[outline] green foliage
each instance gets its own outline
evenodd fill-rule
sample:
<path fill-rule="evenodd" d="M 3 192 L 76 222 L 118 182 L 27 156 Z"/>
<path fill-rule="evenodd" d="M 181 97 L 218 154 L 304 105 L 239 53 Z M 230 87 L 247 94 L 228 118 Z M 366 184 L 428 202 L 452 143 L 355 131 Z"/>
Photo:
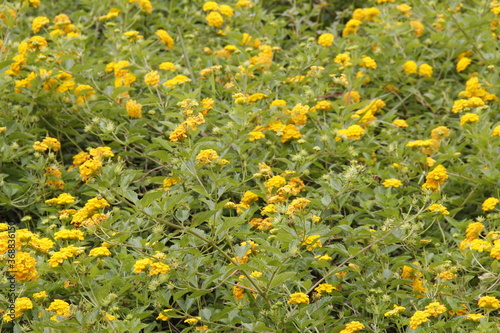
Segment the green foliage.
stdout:
<path fill-rule="evenodd" d="M 392 1 L 233 1 L 225 5 L 199 1 L 46 1 L 4 2 L 0 8 L 0 223 L 0 254 L 3 290 L 10 290 L 9 272 L 15 275 L 15 320 L 4 311 L 0 330 L 19 332 L 304 332 L 487 332 L 499 329 L 500 204 L 500 120 L 498 116 L 499 63 L 497 1 L 407 1 L 408 8 Z M 14 238 L 17 252 L 13 263 L 9 262 L 8 240 Z M 12 301 L 7 292 L 0 295 L 0 307 L 7 310 Z"/>

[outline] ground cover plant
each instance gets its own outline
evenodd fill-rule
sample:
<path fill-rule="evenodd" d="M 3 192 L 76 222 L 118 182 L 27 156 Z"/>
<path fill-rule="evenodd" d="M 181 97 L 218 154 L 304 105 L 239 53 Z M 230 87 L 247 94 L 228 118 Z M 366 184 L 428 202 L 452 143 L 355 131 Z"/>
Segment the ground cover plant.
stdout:
<path fill-rule="evenodd" d="M 1 331 L 26 332 L 459 332 L 492 332 L 500 330 L 500 155 L 499 74 L 500 2 L 483 0 L 453 1 L 376 0 L 368 1 L 284 1 L 230 0 L 226 1 L 90 0 L 65 1 L 19 0 L 0 4 L 0 191 Z"/>

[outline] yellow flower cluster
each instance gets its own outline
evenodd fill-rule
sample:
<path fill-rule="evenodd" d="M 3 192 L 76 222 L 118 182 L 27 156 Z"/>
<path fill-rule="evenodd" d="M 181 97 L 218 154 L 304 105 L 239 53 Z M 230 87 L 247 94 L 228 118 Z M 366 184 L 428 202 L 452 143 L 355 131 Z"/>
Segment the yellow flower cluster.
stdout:
<path fill-rule="evenodd" d="M 327 283 L 322 283 L 324 284 L 317 285 L 319 286 L 314 289 L 318 294 L 325 293 L 330 293 L 334 290 L 338 289 L 332 285 Z"/>
<path fill-rule="evenodd" d="M 111 8 L 106 15 L 98 17 L 100 21 L 103 20 L 111 19 L 117 17 L 121 12 L 121 10 L 116 8 Z"/>
<path fill-rule="evenodd" d="M 500 299 L 499 301 L 496 297 L 490 296 L 482 296 L 478 301 L 478 306 L 490 311 L 495 310 L 500 308 Z"/>
<path fill-rule="evenodd" d="M 417 72 L 417 63 L 414 61 L 409 60 L 411 61 L 407 61 L 403 64 L 403 68 L 404 70 L 406 75 L 416 74 Z"/>
<path fill-rule="evenodd" d="M 292 215 L 296 214 L 304 209 L 311 201 L 305 198 L 297 198 L 293 200 L 292 201 L 289 205 L 286 214 L 288 215 Z"/>
<path fill-rule="evenodd" d="M 321 238 L 320 240 L 321 236 L 319 235 L 313 235 L 305 238 L 301 243 L 302 245 L 306 246 L 306 247 L 308 251 L 312 251 L 316 248 L 318 247 L 322 247 Z"/>
<path fill-rule="evenodd" d="M 468 99 L 472 97 L 479 97 L 485 102 L 498 100 L 497 96 L 493 94 L 488 93 L 482 86 L 480 82 L 478 77 L 471 77 L 466 83 L 465 90 L 458 94 L 459 97 L 464 97 Z"/>
<path fill-rule="evenodd" d="M 399 306 L 395 304 L 393 305 L 393 309 L 384 313 L 384 316 L 389 317 L 391 317 L 396 316 L 402 312 L 406 311 L 406 308 L 402 306 Z"/>
<path fill-rule="evenodd" d="M 138 103 L 134 100 L 133 99 L 129 99 L 126 103 L 126 106 L 125 104 L 127 114 L 132 118 L 141 118 L 142 116 L 142 105 Z"/>
<path fill-rule="evenodd" d="M 377 69 L 377 64 L 373 58 L 363 55 L 362 57 L 362 61 L 358 64 L 365 68 L 376 69 Z"/>
<path fill-rule="evenodd" d="M 183 75 L 178 75 L 173 78 L 165 81 L 163 84 L 164 85 L 170 88 L 171 87 L 178 85 L 180 85 L 191 81 L 192 80 Z"/>
<path fill-rule="evenodd" d="M 78 240 L 84 240 L 84 233 L 80 230 L 72 229 L 74 230 L 64 229 L 59 231 L 54 234 L 54 238 L 57 240 L 65 240 L 69 239 Z"/>
<path fill-rule="evenodd" d="M 380 11 L 376 7 L 373 7 L 369 8 L 358 8 L 353 11 L 352 18 L 353 19 L 361 21 L 373 21 L 377 20 L 375 18 L 380 15 Z"/>
<path fill-rule="evenodd" d="M 337 133 L 334 141 L 338 141 L 344 138 L 347 139 L 358 140 L 362 137 L 360 136 L 365 134 L 365 131 L 361 126 L 357 125 L 352 125 L 345 129 L 340 129 Z"/>
<path fill-rule="evenodd" d="M 402 184 L 403 183 L 399 180 L 394 178 L 389 178 L 391 179 L 385 179 L 382 185 L 386 187 L 396 187 L 396 188 L 401 186 Z"/>
<path fill-rule="evenodd" d="M 27 297 L 20 297 L 15 300 L 14 305 L 14 315 L 16 319 L 22 316 L 24 312 L 33 308 L 33 304 L 31 300 Z M 5 322 L 9 322 L 13 320 L 10 316 L 4 314 L 3 321 Z"/>
<path fill-rule="evenodd" d="M 449 215 L 449 213 L 446 207 L 440 204 L 432 204 L 432 205 L 428 207 L 428 209 L 429 211 L 438 213 L 441 215 Z"/>
<path fill-rule="evenodd" d="M 20 250 L 23 246 L 31 248 L 39 252 L 46 253 L 54 246 L 54 242 L 47 238 L 41 238 L 27 229 L 17 229 L 15 232 L 15 249 Z M 4 231 L 0 232 L 0 254 L 6 254 L 9 248 L 8 245 L 8 240 L 12 238 L 7 231 L 7 227 L 5 226 Z"/>
<path fill-rule="evenodd" d="M 97 247 L 92 249 L 89 253 L 89 256 L 92 257 L 110 256 L 111 254 L 111 253 L 107 247 L 103 246 L 99 247 Z"/>
<path fill-rule="evenodd" d="M 470 58 L 466 57 L 462 57 L 457 63 L 456 67 L 456 71 L 458 72 L 462 72 L 463 71 L 470 65 L 472 61 Z"/>
<path fill-rule="evenodd" d="M 67 193 L 63 193 L 58 196 L 58 197 L 46 200 L 45 203 L 49 205 L 62 205 L 74 203 L 75 199 L 71 194 Z"/>
<path fill-rule="evenodd" d="M 434 191 L 440 190 L 439 189 L 440 185 L 443 185 L 445 180 L 448 179 L 448 176 L 446 168 L 442 165 L 438 165 L 431 172 L 430 171 L 426 177 L 426 181 L 422 186 L 423 189 L 430 189 Z"/>
<path fill-rule="evenodd" d="M 340 333 L 354 333 L 359 331 L 365 328 L 365 325 L 361 323 L 358 321 L 352 321 L 346 325 L 344 329 L 339 332 Z"/>
<path fill-rule="evenodd" d="M 168 271 L 170 270 L 170 266 L 161 262 L 153 260 L 149 258 L 144 258 L 146 259 L 141 259 L 137 261 L 134 265 L 133 271 L 138 274 L 144 271 L 149 268 L 149 275 L 151 276 L 155 275 L 164 274 Z"/>
<path fill-rule="evenodd" d="M 478 115 L 473 113 L 465 113 L 460 119 L 460 126 L 462 126 L 466 124 L 470 124 L 476 122 L 478 122 L 480 119 Z"/>
<path fill-rule="evenodd" d="M 65 260 L 76 256 L 84 252 L 85 248 L 83 247 L 75 247 L 74 245 L 70 245 L 68 246 L 60 249 L 59 251 L 52 254 L 48 261 L 51 267 L 58 267 Z"/>
<path fill-rule="evenodd" d="M 346 25 L 342 33 L 342 36 L 347 36 L 356 34 L 360 25 L 362 24 L 362 21 L 355 19 L 350 19 L 346 24 Z"/>
<path fill-rule="evenodd" d="M 207 149 L 205 150 L 201 150 L 196 157 L 197 161 L 198 160 L 197 164 L 209 164 L 219 159 L 219 155 L 218 154 L 215 150 L 211 149 Z"/>
<path fill-rule="evenodd" d="M 157 71 L 149 71 L 145 76 L 144 81 L 146 85 L 150 86 L 157 87 L 160 81 L 160 77 Z"/>
<path fill-rule="evenodd" d="M 61 147 L 61 143 L 55 138 L 50 137 L 46 137 L 40 142 L 41 141 L 36 141 L 33 146 L 34 150 L 39 151 L 45 151 L 50 149 L 51 150 L 55 152 L 59 150 Z"/>
<path fill-rule="evenodd" d="M 484 212 L 489 211 L 495 209 L 496 205 L 500 202 L 499 199 L 492 197 L 490 197 L 484 201 L 482 205 L 482 209 Z"/>
<path fill-rule="evenodd" d="M 161 42 L 165 45 L 168 50 L 172 50 L 174 45 L 174 41 L 173 39 L 168 32 L 163 29 L 158 29 L 155 33 L 158 37 Z"/>
<path fill-rule="evenodd" d="M 330 33 L 323 33 L 325 34 L 321 34 L 318 38 L 318 44 L 324 47 L 327 47 L 332 45 L 334 40 L 334 35 Z"/>
<path fill-rule="evenodd" d="M 142 12 L 146 13 L 151 14 L 153 10 L 152 4 L 151 4 L 150 0 L 129 0 L 129 3 L 136 3 L 140 8 Z"/>
<path fill-rule="evenodd" d="M 79 210 L 73 215 L 71 223 L 76 227 L 92 225 L 101 220 L 101 214 L 95 213 L 99 210 L 105 207 L 109 207 L 109 203 L 104 198 L 98 199 L 100 198 L 93 198 L 88 200 L 82 209 Z"/>
<path fill-rule="evenodd" d="M 88 182 L 97 173 L 99 169 L 102 165 L 102 159 L 106 157 L 113 157 L 114 155 L 112 152 L 110 147 L 99 147 L 90 149 L 89 153 L 83 152 L 79 153 L 73 157 L 73 166 L 69 170 L 75 167 L 79 167 L 80 176 L 83 182 Z"/>
<path fill-rule="evenodd" d="M 310 300 L 308 295 L 300 292 L 296 292 L 298 293 L 294 293 L 289 296 L 290 297 L 288 301 L 286 302 L 289 304 L 309 304 Z"/>
<path fill-rule="evenodd" d="M 203 6 L 202 9 L 209 12 L 207 16 L 205 17 L 209 25 L 217 28 L 221 27 L 224 23 L 223 15 L 227 17 L 232 17 L 234 14 L 234 10 L 228 5 L 220 5 L 213 1 L 206 1 Z"/>
<path fill-rule="evenodd" d="M 366 128 L 366 123 L 368 123 L 377 119 L 375 116 L 378 112 L 386 106 L 386 104 L 383 100 L 379 99 L 375 99 L 367 104 L 364 108 L 361 109 L 356 111 L 354 115 L 351 116 L 351 119 L 359 119 L 359 123 L 360 125 L 364 125 Z"/>
<path fill-rule="evenodd" d="M 125 87 L 130 87 L 132 83 L 136 82 L 136 76 L 127 69 L 124 69 L 132 65 L 130 62 L 125 60 L 120 60 L 122 61 L 108 63 L 105 68 L 105 73 L 109 73 L 113 72 L 115 77 L 114 84 L 115 88 L 124 86 Z M 119 97 L 124 98 L 129 97 L 128 90 L 127 92 L 120 94 Z"/>
<path fill-rule="evenodd" d="M 52 301 L 48 308 L 45 309 L 48 311 L 52 311 L 56 312 L 56 316 L 55 314 L 51 319 L 57 321 L 56 317 L 58 316 L 65 317 L 69 317 L 70 315 L 70 304 L 64 301 L 59 299 L 54 299 L 56 300 Z"/>
<path fill-rule="evenodd" d="M 410 266 L 405 265 L 404 267 L 403 265 L 403 271 L 401 275 L 402 279 L 408 279 L 413 281 L 412 283 L 408 283 L 410 286 L 411 284 L 413 289 L 421 294 L 425 292 L 425 288 L 421 279 L 423 275 L 422 273 Z M 413 262 L 414 265 L 419 266 L 418 262 Z"/>

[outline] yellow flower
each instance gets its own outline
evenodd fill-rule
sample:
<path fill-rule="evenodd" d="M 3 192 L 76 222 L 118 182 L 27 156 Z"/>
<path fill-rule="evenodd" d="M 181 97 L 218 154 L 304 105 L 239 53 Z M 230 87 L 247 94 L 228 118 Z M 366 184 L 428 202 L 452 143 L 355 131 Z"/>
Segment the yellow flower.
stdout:
<path fill-rule="evenodd" d="M 401 5 L 396 6 L 396 9 L 407 16 L 408 17 L 410 17 L 410 12 L 412 8 L 411 6 L 405 4 L 401 4 Z"/>
<path fill-rule="evenodd" d="M 361 135 L 365 134 L 365 131 L 361 126 L 357 125 L 352 125 L 345 129 L 340 129 L 337 133 L 335 140 L 336 141 L 338 141 L 344 137 L 348 139 L 359 140 L 361 137 Z"/>
<path fill-rule="evenodd" d="M 497 125 L 493 130 L 491 136 L 492 137 L 500 137 L 500 125 Z"/>
<path fill-rule="evenodd" d="M 211 11 L 206 17 L 207 23 L 208 21 L 209 26 L 212 26 L 218 28 L 222 26 L 224 22 L 224 20 L 222 16 L 219 12 L 213 11 Z"/>
<path fill-rule="evenodd" d="M 404 128 L 408 127 L 408 125 L 406 121 L 402 119 L 396 119 L 391 123 L 394 125 L 400 128 Z"/>
<path fill-rule="evenodd" d="M 432 205 L 428 207 L 428 210 L 432 212 L 440 213 L 442 215 L 449 215 L 449 213 L 445 206 L 444 206 L 440 204 L 432 204 Z"/>
<path fill-rule="evenodd" d="M 44 202 L 50 205 L 59 205 L 70 204 L 74 202 L 76 200 L 75 199 L 71 194 L 67 193 L 61 193 L 57 198 L 49 199 Z"/>
<path fill-rule="evenodd" d="M 291 215 L 295 214 L 300 211 L 304 209 L 311 201 L 305 198 L 296 198 L 290 203 L 286 213 L 287 215 Z"/>
<path fill-rule="evenodd" d="M 413 330 L 417 329 L 421 324 L 426 322 L 429 321 L 429 317 L 430 315 L 428 312 L 424 311 L 416 311 L 412 317 L 410 319 L 410 328 Z"/>
<path fill-rule="evenodd" d="M 50 23 L 50 21 L 47 17 L 41 16 L 37 17 L 32 21 L 32 29 L 33 33 L 38 33 L 41 29 L 41 28 L 49 23 Z"/>
<path fill-rule="evenodd" d="M 76 97 L 77 95 L 77 98 L 76 103 L 81 104 L 85 102 L 88 98 L 96 93 L 90 85 L 79 85 L 75 88 L 74 93 Z"/>
<path fill-rule="evenodd" d="M 158 29 L 155 33 L 163 44 L 168 48 L 166 49 L 172 50 L 172 49 L 174 45 L 174 41 L 170 35 L 169 36 L 168 32 L 162 29 Z"/>
<path fill-rule="evenodd" d="M 465 113 L 460 119 L 460 126 L 462 126 L 466 124 L 475 123 L 473 122 L 478 122 L 480 119 L 478 115 L 473 113 Z"/>
<path fill-rule="evenodd" d="M 391 179 L 385 179 L 383 183 L 381 184 L 384 185 L 386 187 L 396 187 L 396 188 L 401 186 L 402 184 L 403 183 L 399 180 L 394 178 L 389 178 Z"/>
<path fill-rule="evenodd" d="M 482 314 L 468 314 L 466 317 L 467 320 L 476 321 L 476 322 L 480 321 L 481 318 L 488 318 Z"/>
<path fill-rule="evenodd" d="M 448 128 L 444 126 L 440 126 L 436 128 L 434 128 L 431 132 L 431 137 L 436 140 L 440 140 L 444 138 L 449 136 L 450 132 L 449 128 Z"/>
<path fill-rule="evenodd" d="M 336 57 L 334 58 L 334 62 L 341 65 L 341 66 L 348 67 L 353 65 L 350 62 L 351 59 L 349 53 L 343 53 L 336 55 Z"/>
<path fill-rule="evenodd" d="M 99 17 L 99 20 L 104 20 L 114 18 L 118 16 L 121 11 L 120 9 L 115 8 L 111 8 L 106 15 L 102 16 Z"/>
<path fill-rule="evenodd" d="M 362 62 L 361 62 L 358 64 L 365 68 L 376 69 L 377 69 L 377 64 L 373 58 L 363 55 L 362 58 Z"/>
<path fill-rule="evenodd" d="M 141 11 L 146 13 L 151 14 L 153 9 L 151 4 L 150 1 L 151 0 L 129 0 L 129 3 L 137 3 L 141 9 Z"/>
<path fill-rule="evenodd" d="M 204 3 L 202 9 L 204 11 L 214 11 L 219 10 L 219 6 L 216 2 L 212 1 L 208 1 Z"/>
<path fill-rule="evenodd" d="M 217 152 L 215 150 L 211 149 L 206 149 L 208 150 L 201 150 L 199 154 L 196 157 L 197 161 L 198 159 L 198 164 L 203 163 L 210 163 L 219 158 L 219 156 Z"/>
<path fill-rule="evenodd" d="M 37 151 L 45 151 L 49 149 L 53 150 L 54 152 L 58 151 L 61 147 L 61 144 L 57 139 L 49 137 L 46 137 L 46 138 L 41 141 L 43 142 L 37 141 L 34 143 L 33 148 Z"/>
<path fill-rule="evenodd" d="M 190 79 L 183 75 L 178 75 L 172 79 L 168 80 L 164 83 L 165 86 L 170 87 L 180 84 L 183 84 L 191 81 Z"/>
<path fill-rule="evenodd" d="M 431 77 L 433 73 L 433 68 L 429 65 L 427 64 L 423 64 L 419 66 L 419 76 L 424 76 L 425 78 L 429 78 Z"/>
<path fill-rule="evenodd" d="M 439 190 L 439 185 L 445 184 L 444 183 L 444 181 L 449 178 L 448 177 L 446 168 L 442 165 L 439 165 L 430 172 L 429 173 L 426 178 L 426 181 L 422 186 L 423 189 L 431 189 L 435 191 Z"/>
<path fill-rule="evenodd" d="M 46 310 L 49 311 L 54 311 L 56 312 L 58 316 L 69 317 L 70 315 L 70 304 L 62 300 L 59 299 L 55 299 Z"/>
<path fill-rule="evenodd" d="M 274 176 L 264 183 L 264 185 L 269 189 L 274 187 L 278 188 L 286 184 L 286 181 L 284 177 L 280 176 Z"/>
<path fill-rule="evenodd" d="M 331 293 L 332 291 L 338 289 L 332 285 L 325 283 L 319 285 L 314 289 L 318 294 L 324 293 Z"/>
<path fill-rule="evenodd" d="M 320 35 L 318 39 L 318 44 L 324 47 L 327 47 L 332 45 L 334 40 L 334 35 L 330 33 L 325 33 L 321 35 Z"/>
<path fill-rule="evenodd" d="M 89 256 L 91 257 L 110 256 L 111 254 L 111 253 L 107 247 L 101 246 L 103 247 L 98 247 L 94 248 L 89 252 Z"/>
<path fill-rule="evenodd" d="M 189 318 L 185 320 L 183 321 L 188 324 L 193 325 L 199 322 L 200 319 L 201 321 L 201 317 L 197 317 L 193 318 Z"/>
<path fill-rule="evenodd" d="M 339 332 L 340 333 L 354 333 L 359 331 L 365 328 L 365 325 L 357 321 L 351 321 L 350 323 L 346 325 L 344 329 Z"/>
<path fill-rule="evenodd" d="M 434 302 L 429 304 L 425 307 L 425 312 L 426 312 L 431 316 L 437 317 L 440 314 L 446 312 L 446 307 L 442 304 L 438 302 Z"/>
<path fill-rule="evenodd" d="M 456 66 L 456 71 L 459 72 L 463 71 L 464 70 L 469 66 L 472 61 L 470 58 L 464 57 L 458 61 L 458 62 Z"/>
<path fill-rule="evenodd" d="M 393 309 L 385 313 L 384 312 L 384 316 L 389 317 L 395 316 L 402 312 L 406 311 L 406 308 L 395 304 L 393 305 Z"/>
<path fill-rule="evenodd" d="M 327 261 L 332 259 L 333 258 L 328 255 L 319 255 L 314 257 L 319 261 Z"/>
<path fill-rule="evenodd" d="M 309 296 L 306 294 L 298 292 L 299 293 L 295 293 L 291 294 L 289 300 L 286 302 L 289 304 L 300 304 L 302 303 L 309 304 Z"/>
<path fill-rule="evenodd" d="M 495 207 L 499 202 L 498 198 L 490 197 L 483 202 L 482 206 L 482 210 L 486 212 L 487 211 L 493 210 Z"/>
<path fill-rule="evenodd" d="M 58 239 L 64 240 L 68 239 L 79 240 L 84 240 L 84 233 L 80 230 L 72 230 L 64 229 L 59 231 L 54 234 L 54 238 L 57 240 Z"/>
<path fill-rule="evenodd" d="M 313 235 L 304 239 L 301 243 L 302 245 L 306 246 L 306 247 L 308 251 L 312 251 L 317 247 L 322 247 L 322 244 L 320 238 L 322 236 L 318 235 Z"/>
<path fill-rule="evenodd" d="M 47 293 L 45 292 L 47 291 L 40 291 L 42 292 L 35 293 L 34 292 L 33 297 L 36 301 L 37 300 L 43 299 L 48 297 Z"/>
<path fill-rule="evenodd" d="M 40 36 L 32 36 L 28 42 L 28 47 L 30 51 L 41 50 L 45 49 L 46 48 L 48 44 L 46 39 L 44 37 Z"/>
<path fill-rule="evenodd" d="M 234 10 L 228 5 L 220 5 L 219 10 L 221 14 L 227 17 L 232 17 L 234 14 Z"/>
<path fill-rule="evenodd" d="M 160 77 L 157 71 L 151 71 L 145 75 L 144 81 L 146 85 L 150 86 L 157 87 L 160 81 Z"/>
<path fill-rule="evenodd" d="M 419 21 L 410 21 L 410 24 L 412 28 L 415 35 L 415 36 L 420 37 L 423 33 L 424 29 L 424 25 Z"/>
<path fill-rule="evenodd" d="M 490 311 L 493 310 L 500 308 L 500 302 L 496 297 L 488 296 L 483 296 L 485 297 L 480 297 L 480 299 L 478 301 L 478 306 Z"/>
<path fill-rule="evenodd" d="M 162 313 L 161 311 L 156 319 L 159 319 L 163 321 L 166 321 L 170 319 L 171 318 L 167 316 L 163 313 L 166 313 L 170 311 L 175 311 L 172 309 L 164 309 L 163 311 L 162 309 Z"/>
<path fill-rule="evenodd" d="M 34 281 L 38 279 L 38 274 L 36 268 L 37 261 L 28 253 L 21 251 L 17 251 L 15 255 L 15 263 L 14 274 L 16 281 L 20 282 L 23 281 Z"/>
<path fill-rule="evenodd" d="M 342 33 L 342 36 L 346 36 L 356 34 L 357 31 L 359 27 L 362 23 L 362 21 L 356 19 L 352 19 L 347 22 L 345 27 Z"/>
<path fill-rule="evenodd" d="M 404 70 L 406 75 L 415 74 L 417 73 L 417 65 L 415 61 L 413 61 L 409 60 L 411 61 L 407 61 L 403 64 L 403 68 Z"/>
<path fill-rule="evenodd" d="M 126 110 L 128 115 L 132 118 L 141 118 L 142 116 L 142 105 L 138 103 L 134 100 L 133 99 L 129 99 L 126 103 Z"/>
<path fill-rule="evenodd" d="M 256 93 L 249 96 L 248 97 L 247 101 L 249 104 L 253 103 L 257 101 L 268 97 L 269 96 L 262 93 Z"/>
<path fill-rule="evenodd" d="M 175 65 L 171 62 L 164 62 L 159 65 L 159 69 L 164 70 L 170 71 L 174 71 L 175 67 Z"/>

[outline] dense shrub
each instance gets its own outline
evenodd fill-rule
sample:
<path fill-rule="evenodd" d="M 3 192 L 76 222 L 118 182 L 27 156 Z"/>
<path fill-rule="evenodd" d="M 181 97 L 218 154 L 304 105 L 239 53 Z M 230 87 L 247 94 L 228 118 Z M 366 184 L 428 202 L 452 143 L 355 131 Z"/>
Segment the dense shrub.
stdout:
<path fill-rule="evenodd" d="M 1 329 L 17 332 L 261 332 L 487 332 L 499 329 L 500 191 L 500 148 L 498 28 L 500 5 L 497 1 L 332 1 L 235 1 L 227 2 L 130 0 L 74 1 L 23 0 L 0 5 L 0 219 L 0 251 L 2 264 Z"/>

